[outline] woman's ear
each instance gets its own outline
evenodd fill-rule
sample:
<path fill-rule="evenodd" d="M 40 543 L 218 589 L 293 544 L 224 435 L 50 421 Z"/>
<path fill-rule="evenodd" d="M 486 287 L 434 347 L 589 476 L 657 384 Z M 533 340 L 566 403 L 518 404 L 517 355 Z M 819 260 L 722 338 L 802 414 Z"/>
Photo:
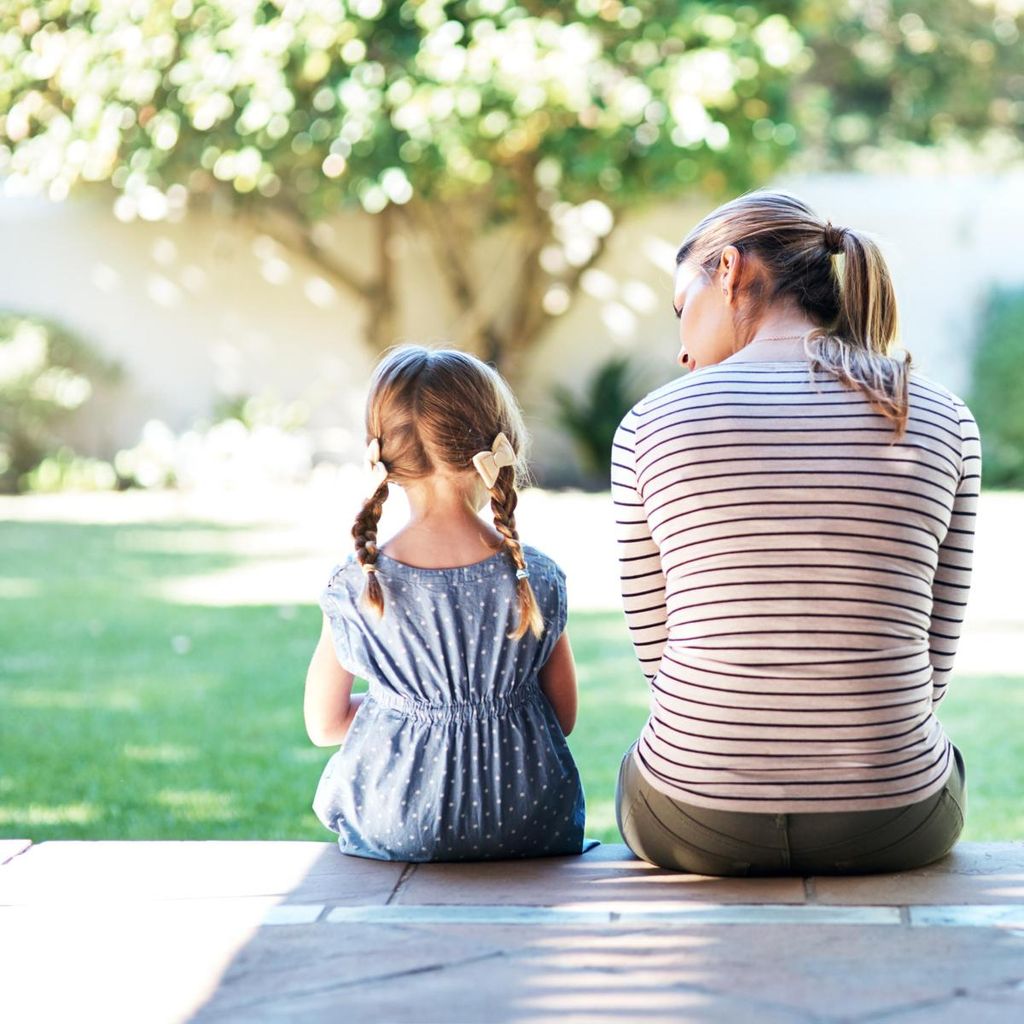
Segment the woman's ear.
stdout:
<path fill-rule="evenodd" d="M 729 245 L 724 248 L 720 258 L 718 273 L 719 282 L 722 289 L 724 301 L 732 305 L 740 277 L 740 266 L 742 259 L 741 253 L 735 245 Z"/>

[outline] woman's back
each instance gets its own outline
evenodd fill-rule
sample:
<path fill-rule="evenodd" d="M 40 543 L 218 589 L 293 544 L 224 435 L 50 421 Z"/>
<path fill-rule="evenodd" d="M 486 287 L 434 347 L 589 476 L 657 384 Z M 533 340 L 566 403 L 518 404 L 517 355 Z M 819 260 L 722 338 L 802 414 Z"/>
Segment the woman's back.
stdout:
<path fill-rule="evenodd" d="M 932 709 L 945 693 L 966 601 L 980 472 L 979 432 L 970 411 L 957 397 L 933 382 L 912 374 L 907 434 L 893 444 L 893 423 L 872 408 L 865 396 L 819 371 L 811 383 L 801 344 L 765 340 L 650 394 L 625 418 L 616 438 L 613 473 L 626 613 L 638 656 L 652 684 L 652 715 L 638 745 L 639 765 L 654 786 L 684 802 L 723 809 L 771 812 L 869 810 L 914 803 L 941 789 L 952 767 L 951 746 Z"/>

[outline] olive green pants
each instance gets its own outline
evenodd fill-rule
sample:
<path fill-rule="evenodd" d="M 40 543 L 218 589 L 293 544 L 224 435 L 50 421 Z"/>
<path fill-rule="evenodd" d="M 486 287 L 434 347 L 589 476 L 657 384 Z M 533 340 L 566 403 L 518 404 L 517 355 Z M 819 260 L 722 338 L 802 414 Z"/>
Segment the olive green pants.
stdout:
<path fill-rule="evenodd" d="M 690 873 L 719 876 L 768 875 L 851 874 L 900 871 L 923 866 L 943 857 L 952 849 L 963 828 L 967 793 L 964 760 L 954 745 L 955 765 L 945 788 L 924 801 L 901 807 L 874 811 L 819 812 L 780 814 L 716 810 L 679 802 L 656 790 L 641 773 L 634 758 L 635 743 L 627 752 L 620 767 L 616 797 L 617 824 L 625 842 L 637 857 L 663 868 Z"/>

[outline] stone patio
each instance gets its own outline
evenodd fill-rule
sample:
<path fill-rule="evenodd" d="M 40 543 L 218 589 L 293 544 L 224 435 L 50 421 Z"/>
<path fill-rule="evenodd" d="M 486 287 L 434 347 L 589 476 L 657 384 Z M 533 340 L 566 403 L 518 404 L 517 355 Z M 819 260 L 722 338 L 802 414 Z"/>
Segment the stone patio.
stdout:
<path fill-rule="evenodd" d="M 623 846 L 604 845 L 581 857 L 465 865 L 404 865 L 343 857 L 332 843 L 213 841 L 0 841 L 0 1017 L 9 1021 L 160 1022 L 168 1021 L 523 1022 L 892 1022 L 896 1024 L 983 1024 L 1024 1020 L 1024 843 L 960 844 L 951 856 L 930 868 L 895 875 L 849 878 L 720 879 L 668 874 L 635 860 Z"/>

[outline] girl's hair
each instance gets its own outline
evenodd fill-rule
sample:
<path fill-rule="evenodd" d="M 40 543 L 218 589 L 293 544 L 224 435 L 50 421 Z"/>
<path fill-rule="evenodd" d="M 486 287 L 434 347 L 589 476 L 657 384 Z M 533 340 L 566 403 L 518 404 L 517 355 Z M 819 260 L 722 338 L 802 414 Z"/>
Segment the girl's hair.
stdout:
<path fill-rule="evenodd" d="M 435 472 L 469 471 L 478 479 L 472 456 L 489 449 L 498 434 L 504 432 L 517 456 L 517 465 L 502 467 L 489 494 L 495 527 L 503 536 L 503 547 L 516 570 L 527 569 L 513 514 L 518 500 L 516 487 L 526 480 L 526 434 L 523 418 L 509 386 L 495 369 L 469 354 L 454 350 L 405 345 L 388 350 L 374 371 L 366 404 L 367 441 L 377 437 L 388 477 L 361 508 L 353 527 L 357 559 L 364 566 L 375 566 L 377 559 L 377 527 L 391 479 L 399 484 L 421 479 Z M 508 636 L 518 640 L 530 628 L 538 638 L 544 631 L 543 619 L 528 577 L 517 578 L 519 624 Z M 384 596 L 376 572 L 367 572 L 363 600 L 383 616 Z"/>
<path fill-rule="evenodd" d="M 909 383 L 912 359 L 908 351 L 904 360 L 892 357 L 898 326 L 896 299 L 889 271 L 879 247 L 863 233 L 825 222 L 797 197 L 781 191 L 755 190 L 724 204 L 705 217 L 684 240 L 676 256 L 677 265 L 689 261 L 712 276 L 718 267 L 723 250 L 730 245 L 757 258 L 747 265 L 739 285 L 739 309 L 735 320 L 738 334 L 750 336 L 767 305 L 782 298 L 792 301 L 818 326 L 803 338 L 812 376 L 817 369 L 866 394 L 872 406 L 895 424 L 895 440 L 904 435 L 909 413 Z M 841 271 L 834 257 L 842 257 Z"/>

